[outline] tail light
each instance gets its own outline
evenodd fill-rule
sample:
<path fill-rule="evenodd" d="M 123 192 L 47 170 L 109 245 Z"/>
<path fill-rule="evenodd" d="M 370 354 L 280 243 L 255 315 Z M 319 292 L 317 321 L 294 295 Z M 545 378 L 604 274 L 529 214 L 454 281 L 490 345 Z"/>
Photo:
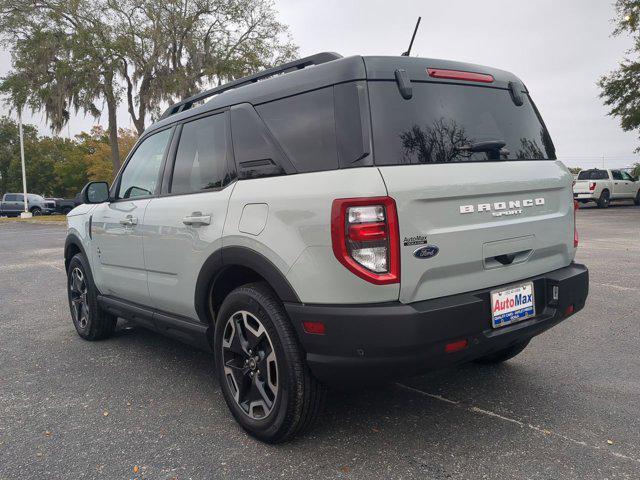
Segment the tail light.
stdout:
<path fill-rule="evenodd" d="M 596 187 L 596 182 L 590 182 L 589 185 L 589 189 L 590 191 L 594 191 Z"/>
<path fill-rule="evenodd" d="M 578 202 L 574 200 L 574 248 L 577 248 L 579 243 L 579 237 L 576 225 L 576 218 L 577 212 L 579 208 L 579 204 Z"/>
<path fill-rule="evenodd" d="M 337 259 L 350 271 L 361 278 L 375 284 L 390 284 L 399 282 L 400 267 L 398 222 L 395 201 L 389 197 L 337 199 L 333 201 L 332 207 L 331 230 L 333 251 Z"/>

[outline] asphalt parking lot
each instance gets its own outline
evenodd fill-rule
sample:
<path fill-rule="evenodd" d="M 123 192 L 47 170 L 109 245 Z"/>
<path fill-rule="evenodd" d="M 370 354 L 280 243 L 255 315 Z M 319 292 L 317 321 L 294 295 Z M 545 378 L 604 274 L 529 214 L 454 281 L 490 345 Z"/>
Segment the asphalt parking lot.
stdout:
<path fill-rule="evenodd" d="M 533 341 L 524 353 L 499 367 L 468 365 L 354 393 L 331 392 L 322 421 L 313 432 L 286 445 L 265 446 L 244 434 L 231 417 L 213 375 L 212 356 L 142 329 L 121 326 L 114 338 L 91 344 L 76 336 L 68 313 L 62 252 L 64 226 L 0 223 L 0 479 L 104 478 L 193 479 L 220 478 L 306 478 L 535 479 L 564 478 L 587 479 L 640 478 L 640 207 L 619 205 L 606 210 L 581 208 L 578 219 L 581 243 L 577 260 L 590 266 L 591 292 L 584 310 Z"/>

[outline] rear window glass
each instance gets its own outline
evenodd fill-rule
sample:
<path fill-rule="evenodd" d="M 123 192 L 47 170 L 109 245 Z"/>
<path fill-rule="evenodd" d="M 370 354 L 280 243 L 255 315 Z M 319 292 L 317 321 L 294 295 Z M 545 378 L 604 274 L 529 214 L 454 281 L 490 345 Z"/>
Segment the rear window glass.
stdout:
<path fill-rule="evenodd" d="M 226 120 L 224 114 L 217 114 L 183 124 L 183 126 L 177 151 L 170 191 L 172 193 L 190 193 L 223 187 L 224 171 L 226 166 L 227 144 Z"/>
<path fill-rule="evenodd" d="M 516 106 L 507 90 L 463 85 L 413 82 L 413 97 L 408 101 L 401 97 L 395 82 L 370 82 L 369 87 L 371 103 L 375 164 L 382 165 L 465 162 L 500 160 L 528 160 L 555 159 L 555 148 L 534 107 L 527 96 L 523 95 L 524 102 L 523 106 Z"/>
<path fill-rule="evenodd" d="M 333 86 L 268 103 L 255 107 L 258 113 L 275 137 L 298 172 L 310 172 L 337 169 L 338 164 L 334 115 Z"/>
<path fill-rule="evenodd" d="M 606 171 L 602 170 L 584 170 L 578 173 L 578 180 L 601 180 L 608 179 L 608 175 Z"/>

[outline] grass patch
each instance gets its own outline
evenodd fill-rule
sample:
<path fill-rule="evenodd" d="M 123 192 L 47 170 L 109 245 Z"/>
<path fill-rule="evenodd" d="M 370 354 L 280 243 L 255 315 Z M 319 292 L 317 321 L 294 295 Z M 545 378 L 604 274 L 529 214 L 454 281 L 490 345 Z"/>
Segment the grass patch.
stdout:
<path fill-rule="evenodd" d="M 67 217 L 64 215 L 47 215 L 45 216 L 35 216 L 31 218 L 25 219 L 18 217 L 0 217 L 0 224 L 5 223 L 13 223 L 17 222 L 28 223 L 45 224 L 49 223 L 60 224 L 66 224 Z"/>

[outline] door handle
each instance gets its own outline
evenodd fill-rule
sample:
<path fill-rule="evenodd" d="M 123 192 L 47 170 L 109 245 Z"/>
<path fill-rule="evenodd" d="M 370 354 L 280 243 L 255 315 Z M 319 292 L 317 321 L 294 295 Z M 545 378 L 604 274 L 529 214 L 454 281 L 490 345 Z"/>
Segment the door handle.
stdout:
<path fill-rule="evenodd" d="M 186 225 L 191 226 L 210 225 L 211 221 L 211 215 L 203 215 L 202 212 L 193 212 L 192 214 L 183 218 L 182 222 Z"/>
<path fill-rule="evenodd" d="M 133 226 L 138 224 L 137 218 L 136 218 L 131 215 L 127 215 L 125 218 L 120 220 L 119 223 L 124 226 Z"/>

